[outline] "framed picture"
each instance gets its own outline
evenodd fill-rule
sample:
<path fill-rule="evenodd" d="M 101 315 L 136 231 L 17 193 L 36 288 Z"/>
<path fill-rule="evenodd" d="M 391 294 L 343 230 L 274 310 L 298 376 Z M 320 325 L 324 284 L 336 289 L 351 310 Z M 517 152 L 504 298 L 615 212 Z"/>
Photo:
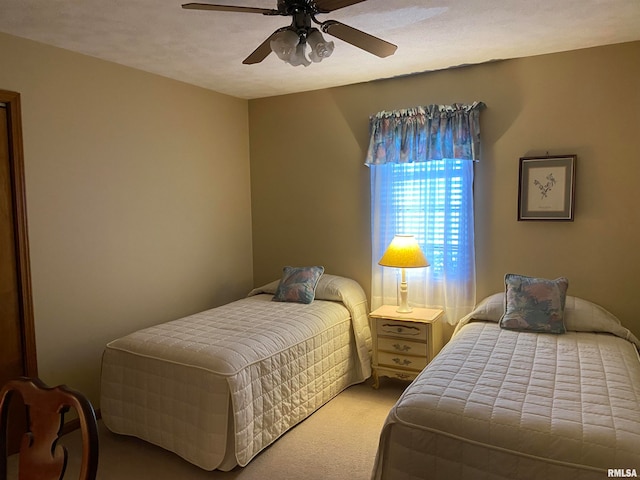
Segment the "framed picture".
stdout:
<path fill-rule="evenodd" d="M 536 220 L 573 221 L 575 180 L 576 155 L 564 155 L 566 156 L 520 157 L 519 176 L 518 221 Z"/>

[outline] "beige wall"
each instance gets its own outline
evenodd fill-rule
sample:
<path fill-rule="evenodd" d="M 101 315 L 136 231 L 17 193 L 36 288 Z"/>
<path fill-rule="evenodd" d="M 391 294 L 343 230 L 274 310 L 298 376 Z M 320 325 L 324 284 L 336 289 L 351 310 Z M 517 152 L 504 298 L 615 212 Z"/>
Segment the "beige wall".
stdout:
<path fill-rule="evenodd" d="M 225 303 L 244 295 L 252 285 L 252 262 L 249 173 L 248 102 L 156 76 L 0 33 L 0 88 L 21 93 L 29 232 L 39 372 L 45 383 L 65 383 L 86 392 L 92 401 L 98 402 L 100 357 L 106 342 L 133 330 Z"/>
<path fill-rule="evenodd" d="M 592 300 L 615 313 L 636 335 L 640 335 L 640 214 L 635 193 L 640 182 L 640 42 L 486 64 L 306 93 L 249 101 L 250 121 L 254 279 L 256 284 L 277 278 L 283 265 L 324 264 L 328 272 L 352 276 L 368 291 L 371 276 L 369 172 L 363 163 L 368 141 L 368 116 L 379 111 L 430 104 L 468 103 L 478 99 L 488 105 L 481 115 L 483 157 L 476 169 L 475 188 L 478 300 L 503 288 L 503 274 L 510 272 L 553 278 L 563 275 L 570 279 L 569 294 Z M 575 222 L 516 222 L 519 156 L 547 154 L 578 154 Z M 308 75 L 320 74 L 321 65 L 308 68 Z"/>

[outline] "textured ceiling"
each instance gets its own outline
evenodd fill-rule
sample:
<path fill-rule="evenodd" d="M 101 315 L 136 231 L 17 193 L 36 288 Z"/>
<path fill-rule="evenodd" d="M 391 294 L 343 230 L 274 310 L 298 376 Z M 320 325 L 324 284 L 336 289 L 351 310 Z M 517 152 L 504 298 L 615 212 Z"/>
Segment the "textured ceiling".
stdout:
<path fill-rule="evenodd" d="M 242 61 L 277 28 L 289 25 L 289 17 L 242 13 L 184 10 L 178 0 L 0 0 L 0 31 L 147 71 L 242 98 L 256 98 L 349 84 L 466 64 L 556 52 L 609 44 L 640 40 L 640 0 L 370 0 L 320 16 L 318 20 L 334 19 L 398 45 L 395 55 L 381 59 L 335 38 L 335 53 L 323 62 L 306 67 L 293 67 L 282 62 L 272 53 L 260 64 L 242 65 Z M 276 0 L 215 0 L 209 3 L 267 8 L 276 8 Z"/>

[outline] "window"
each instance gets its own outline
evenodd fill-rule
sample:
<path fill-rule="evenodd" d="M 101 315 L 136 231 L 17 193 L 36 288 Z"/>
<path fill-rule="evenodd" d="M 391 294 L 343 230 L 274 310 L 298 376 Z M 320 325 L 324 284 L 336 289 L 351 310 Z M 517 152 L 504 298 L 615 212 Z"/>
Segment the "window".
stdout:
<path fill-rule="evenodd" d="M 471 162 L 465 160 L 446 159 L 417 163 L 391 164 L 382 167 L 390 170 L 386 187 L 391 191 L 381 197 L 389 203 L 380 207 L 390 218 L 389 225 L 395 233 L 411 234 L 415 236 L 430 264 L 432 278 L 439 281 L 445 278 L 463 280 L 473 273 L 473 269 L 467 264 L 468 256 L 464 253 L 469 241 L 473 242 L 473 236 L 468 237 L 468 229 L 465 224 L 469 215 L 467 203 L 473 198 L 465 198 L 472 195 L 473 166 Z"/>
<path fill-rule="evenodd" d="M 480 151 L 479 111 L 485 106 L 480 101 L 469 105 L 433 105 L 389 112 L 380 112 L 370 118 L 370 139 L 366 163 L 371 171 L 372 270 L 371 307 L 376 308 L 383 304 L 394 304 L 397 300 L 397 269 L 379 266 L 378 262 L 395 234 L 411 234 L 416 237 L 431 267 L 407 269 L 409 288 L 409 303 L 416 307 L 437 306 L 445 309 L 445 318 L 453 325 L 475 305 L 475 267 L 473 199 L 473 170 Z"/>

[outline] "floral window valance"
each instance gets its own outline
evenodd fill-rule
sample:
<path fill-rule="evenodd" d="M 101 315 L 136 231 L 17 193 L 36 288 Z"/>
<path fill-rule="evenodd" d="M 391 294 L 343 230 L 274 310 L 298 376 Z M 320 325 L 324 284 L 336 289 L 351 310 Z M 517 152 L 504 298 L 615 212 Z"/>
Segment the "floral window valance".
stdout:
<path fill-rule="evenodd" d="M 455 104 L 451 105 L 430 105 L 388 112 L 380 112 L 370 118 L 370 141 L 365 165 L 376 165 L 388 163 L 424 162 L 432 160 L 450 159 L 479 160 L 480 146 L 479 112 L 485 105 L 481 102 L 475 102 L 470 105 Z"/>

